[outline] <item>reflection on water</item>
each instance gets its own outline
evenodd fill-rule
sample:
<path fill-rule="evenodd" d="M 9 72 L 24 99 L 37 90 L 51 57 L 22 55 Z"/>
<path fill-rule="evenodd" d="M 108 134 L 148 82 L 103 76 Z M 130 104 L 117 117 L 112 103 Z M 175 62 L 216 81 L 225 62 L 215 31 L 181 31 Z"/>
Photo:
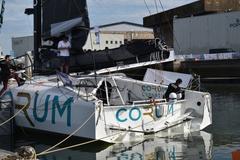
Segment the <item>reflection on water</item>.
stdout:
<path fill-rule="evenodd" d="M 80 147 L 78 150 L 68 150 L 61 152 L 48 155 L 41 157 L 41 159 L 54 160 L 80 160 L 78 159 L 91 160 L 179 160 L 177 159 L 196 160 L 211 159 L 212 153 L 211 155 L 212 149 L 212 135 L 205 132 L 198 132 L 185 136 L 178 136 L 167 139 L 168 138 L 150 137 L 145 140 L 146 141 L 133 143 L 116 144 L 112 145 L 101 151 L 95 153 L 91 153 L 91 148 L 84 152 Z M 41 150 L 51 146 L 36 145 L 37 150 Z"/>
<path fill-rule="evenodd" d="M 240 85 L 231 85 L 221 84 L 215 85 L 203 84 L 202 86 L 204 90 L 210 92 L 212 96 L 213 106 L 213 125 L 207 128 L 205 132 L 192 133 L 187 136 L 179 136 L 172 138 L 149 137 L 143 142 L 127 144 L 117 144 L 100 148 L 99 144 L 94 144 L 90 146 L 85 146 L 81 148 L 76 148 L 72 150 L 68 150 L 47 155 L 40 157 L 43 160 L 211 160 L 232 160 L 232 152 L 240 149 Z M 34 146 L 37 150 L 37 152 L 43 151 L 55 143 L 52 144 L 41 142 L 21 140 L 21 139 L 17 141 L 17 146 L 26 145 Z M 0 136 L 0 148 L 6 148 L 6 138 Z"/>
<path fill-rule="evenodd" d="M 219 84 L 217 85 L 205 85 L 204 88 L 210 92 L 212 96 L 213 108 L 213 124 L 210 128 L 212 133 L 216 134 L 227 135 L 240 135 L 240 119 L 239 121 L 240 113 L 240 85 L 229 85 Z"/>
<path fill-rule="evenodd" d="M 240 93 L 240 84 L 218 84 L 212 85 L 214 84 L 208 85 L 203 85 L 204 89 L 211 93 L 212 97 L 213 107 L 212 109 L 213 113 L 213 124 L 206 130 L 212 133 L 213 137 L 213 158 L 211 159 L 218 160 L 232 160 L 232 152 L 240 149 Z"/>

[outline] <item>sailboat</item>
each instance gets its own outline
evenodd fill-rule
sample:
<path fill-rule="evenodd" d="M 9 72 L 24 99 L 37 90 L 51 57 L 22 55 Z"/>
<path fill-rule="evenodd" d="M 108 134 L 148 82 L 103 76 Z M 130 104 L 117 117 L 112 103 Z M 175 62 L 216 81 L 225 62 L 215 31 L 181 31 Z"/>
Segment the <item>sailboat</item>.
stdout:
<path fill-rule="evenodd" d="M 74 136 L 90 139 L 94 139 L 111 143 L 130 141 L 138 141 L 143 139 L 145 135 L 156 134 L 166 136 L 170 134 L 168 131 L 172 130 L 173 134 L 181 134 L 201 130 L 212 124 L 211 113 L 211 97 L 209 93 L 185 90 L 185 99 L 179 100 L 175 99 L 171 101 L 167 101 L 161 98 L 166 90 L 166 86 L 140 81 L 125 77 L 124 75 L 117 75 L 89 76 L 72 77 L 63 73 L 58 73 L 58 78 L 55 76 L 34 77 L 34 79 L 27 80 L 21 87 L 12 87 L 3 97 L 7 99 L 12 99 L 15 107 L 15 112 L 24 111 L 16 116 L 16 125 L 21 127 L 53 133 L 68 135 L 75 133 Z"/>
<path fill-rule="evenodd" d="M 212 123 L 211 95 L 209 93 L 185 90 L 185 99 L 172 99 L 170 102 L 162 98 L 168 86 L 145 82 L 129 78 L 123 74 L 103 75 L 68 75 L 57 71 L 57 75 L 43 76 L 35 76 L 26 80 L 24 85 L 17 87 L 14 84 L 5 94 L 1 99 L 12 99 L 16 115 L 16 125 L 22 127 L 33 130 L 74 136 L 82 138 L 91 139 L 112 143 L 135 141 L 143 140 L 146 135 L 153 134 L 165 135 L 167 130 L 167 135 L 170 134 L 170 130 L 173 134 L 180 134 L 202 130 Z M 35 16 L 35 29 L 40 32 L 35 32 L 35 43 L 34 70 L 38 71 L 43 69 L 42 63 L 40 58 L 41 52 L 38 52 L 41 45 L 41 39 L 48 40 L 53 38 L 52 36 L 68 32 L 72 37 L 71 46 L 80 45 L 72 48 L 79 52 L 85 40 L 83 36 L 87 36 L 89 23 L 85 0 L 76 0 L 72 1 L 58 0 L 51 0 L 41 4 L 39 0 L 34 6 L 35 15 L 47 15 L 44 22 L 40 24 Z M 62 11 L 63 16 L 57 17 L 55 11 Z M 36 11 L 44 10 L 42 14 Z M 42 28 L 42 33 L 39 29 L 40 25 Z M 38 37 L 41 32 L 42 36 Z"/>

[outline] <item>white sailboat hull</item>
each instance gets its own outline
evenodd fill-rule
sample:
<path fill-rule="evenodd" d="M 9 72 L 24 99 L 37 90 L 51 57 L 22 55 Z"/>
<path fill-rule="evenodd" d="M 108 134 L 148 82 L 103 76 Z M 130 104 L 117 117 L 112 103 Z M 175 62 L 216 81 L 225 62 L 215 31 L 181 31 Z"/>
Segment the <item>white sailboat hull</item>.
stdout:
<path fill-rule="evenodd" d="M 210 94 L 192 91 L 185 91 L 185 99 L 166 102 L 167 101 L 161 98 L 167 87 L 117 76 L 115 77 L 109 77 L 98 80 L 97 87 L 94 89 L 83 88 L 78 90 L 72 88 L 66 87 L 61 84 L 44 79 L 26 82 L 22 87 L 13 87 L 5 96 L 12 96 L 15 107 L 15 113 L 22 111 L 16 117 L 16 124 L 21 127 L 62 134 L 71 135 L 78 137 L 100 140 L 112 143 L 128 141 L 138 141 L 144 139 L 144 136 L 150 134 L 156 134 L 159 136 L 168 136 L 171 134 L 181 134 L 188 133 L 192 131 L 198 131 L 203 129 L 212 123 L 211 116 L 211 99 Z M 105 91 L 108 96 L 104 99 L 98 96 L 98 91 L 101 87 L 101 84 L 105 84 Z M 108 83 L 112 86 L 110 91 L 106 85 Z"/>

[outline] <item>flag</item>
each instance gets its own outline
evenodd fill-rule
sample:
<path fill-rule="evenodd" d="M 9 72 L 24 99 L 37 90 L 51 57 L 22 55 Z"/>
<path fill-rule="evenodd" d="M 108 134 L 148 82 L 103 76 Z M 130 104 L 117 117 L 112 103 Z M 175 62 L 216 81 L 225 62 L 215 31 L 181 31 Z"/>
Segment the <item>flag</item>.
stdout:
<path fill-rule="evenodd" d="M 61 80 L 65 87 L 66 86 L 73 87 L 80 84 L 80 80 L 76 78 L 72 77 L 69 75 L 65 73 L 61 72 L 58 72 L 57 70 L 57 75 L 60 80 Z"/>
<path fill-rule="evenodd" d="M 95 40 L 96 44 L 100 44 L 100 31 L 98 26 L 95 26 L 94 29 L 95 34 L 96 38 L 96 42 Z"/>
<path fill-rule="evenodd" d="M 57 75 L 60 80 L 61 80 L 65 87 L 66 86 L 73 87 L 73 85 L 69 75 L 66 74 L 61 72 L 57 72 Z"/>

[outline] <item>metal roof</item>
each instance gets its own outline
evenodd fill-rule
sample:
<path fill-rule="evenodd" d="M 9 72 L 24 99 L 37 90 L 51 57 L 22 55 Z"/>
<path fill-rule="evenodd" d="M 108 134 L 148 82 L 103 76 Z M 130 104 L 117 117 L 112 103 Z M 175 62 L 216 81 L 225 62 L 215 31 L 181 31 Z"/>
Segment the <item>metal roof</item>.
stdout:
<path fill-rule="evenodd" d="M 123 31 L 121 32 L 137 31 L 141 31 L 152 32 L 153 30 L 153 29 L 148 27 L 144 27 L 143 25 L 135 23 L 123 21 L 121 22 L 112 23 L 98 26 L 96 27 L 98 27 L 100 31 L 108 31 L 112 32 L 117 31 L 115 32 Z M 92 27 L 91 30 L 94 30 L 94 27 Z"/>

